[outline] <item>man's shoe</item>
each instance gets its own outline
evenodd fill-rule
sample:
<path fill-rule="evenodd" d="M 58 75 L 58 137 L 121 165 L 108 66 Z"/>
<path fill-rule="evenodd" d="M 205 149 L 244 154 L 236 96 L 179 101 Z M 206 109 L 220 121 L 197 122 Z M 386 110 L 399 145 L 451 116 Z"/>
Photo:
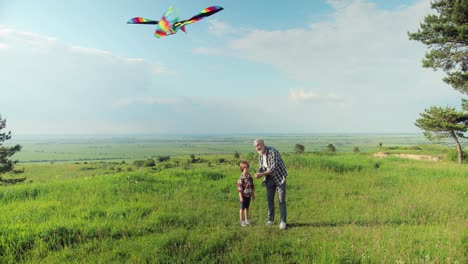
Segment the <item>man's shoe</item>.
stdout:
<path fill-rule="evenodd" d="M 248 225 L 244 222 L 246 221 L 240 221 L 240 225 L 244 227 Z"/>
<path fill-rule="evenodd" d="M 281 222 L 279 226 L 279 229 L 283 230 L 286 229 L 286 223 L 285 222 Z"/>
<path fill-rule="evenodd" d="M 265 224 L 268 226 L 271 226 L 275 223 L 273 221 L 269 221 Z"/>

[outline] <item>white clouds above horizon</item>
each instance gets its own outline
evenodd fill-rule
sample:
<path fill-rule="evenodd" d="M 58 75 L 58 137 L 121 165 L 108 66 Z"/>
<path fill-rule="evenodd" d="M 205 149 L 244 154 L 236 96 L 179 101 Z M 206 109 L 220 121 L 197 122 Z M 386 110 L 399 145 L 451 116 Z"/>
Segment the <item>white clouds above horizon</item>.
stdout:
<path fill-rule="evenodd" d="M 392 10 L 384 10 L 368 0 L 327 0 L 334 10 L 321 20 L 300 27 L 281 30 L 267 30 L 260 28 L 239 29 L 226 22 L 218 20 L 207 20 L 209 32 L 213 37 L 209 42 L 200 41 L 198 46 L 185 45 L 192 53 L 214 56 L 202 64 L 203 56 L 191 57 L 184 62 L 186 72 L 177 73 L 174 69 L 179 65 L 145 59 L 138 56 L 121 56 L 107 50 L 64 43 L 60 39 L 0 26 L 0 80 L 2 84 L 1 110 L 13 113 L 16 118 L 9 121 L 21 130 L 41 132 L 52 130 L 67 133 L 78 130 L 82 133 L 132 133 L 136 132 L 163 133 L 298 132 L 415 132 L 414 121 L 425 107 L 431 104 L 451 104 L 460 96 L 440 80 L 443 73 L 421 68 L 421 60 L 425 51 L 424 45 L 408 40 L 406 32 L 415 30 L 430 9 L 427 1 L 418 1 L 411 5 Z M 223 87 L 234 78 L 257 78 L 255 70 L 262 67 L 268 72 L 257 79 L 248 93 L 239 93 L 234 89 L 224 94 Z M 267 78 L 274 75 L 283 76 L 286 85 L 269 93 L 267 89 L 257 92 L 254 87 L 268 82 Z M 189 79 L 196 75 L 209 77 L 214 68 L 226 75 L 209 82 L 197 82 Z M 163 81 L 170 84 L 175 78 L 182 87 L 178 92 L 171 93 L 175 86 L 159 85 Z M 184 60 L 188 55 L 185 50 L 176 50 Z M 245 67 L 253 72 L 246 76 Z M 178 41 L 174 38 L 163 41 Z"/>
<path fill-rule="evenodd" d="M 332 94 L 330 94 L 325 96 L 316 94 L 312 90 L 302 89 L 290 89 L 288 94 L 288 98 L 290 101 L 297 102 L 341 102 L 344 100 Z"/>
<path fill-rule="evenodd" d="M 391 10 L 381 9 L 373 2 L 366 0 L 327 0 L 333 8 L 333 12 L 324 20 L 312 23 L 304 27 L 276 30 L 253 29 L 243 36 L 235 35 L 222 49 L 218 46 L 217 55 L 235 56 L 244 60 L 269 65 L 292 80 L 306 85 L 310 89 L 293 89 L 284 86 L 284 96 L 288 98 L 290 103 L 308 103 L 303 110 L 312 113 L 317 110 L 314 104 L 324 102 L 335 104 L 338 109 L 327 112 L 327 117 L 308 115 L 303 115 L 302 123 L 311 118 L 315 121 L 325 118 L 336 120 L 347 118 L 348 114 L 352 117 L 364 120 L 374 120 L 365 125 L 349 124 L 351 130 L 370 129 L 417 131 L 413 124 L 419 113 L 430 104 L 460 104 L 460 95 L 442 81 L 443 72 L 436 72 L 421 67 L 421 61 L 426 50 L 426 46 L 408 39 L 407 32 L 416 30 L 427 14 L 431 12 L 430 3 L 424 0 L 417 1 L 410 5 Z"/>

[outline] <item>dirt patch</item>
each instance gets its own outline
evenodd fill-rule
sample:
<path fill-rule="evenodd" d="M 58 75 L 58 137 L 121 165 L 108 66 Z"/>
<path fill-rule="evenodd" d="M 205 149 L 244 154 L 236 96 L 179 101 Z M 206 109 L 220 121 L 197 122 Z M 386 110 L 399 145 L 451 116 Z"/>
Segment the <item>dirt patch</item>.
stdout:
<path fill-rule="evenodd" d="M 442 158 L 436 156 L 426 155 L 408 154 L 389 154 L 382 152 L 378 152 L 374 154 L 373 153 L 373 157 L 378 157 L 380 158 L 390 156 L 394 156 L 402 158 L 417 160 L 423 160 L 436 161 L 440 161 Z"/>
<path fill-rule="evenodd" d="M 437 161 L 441 160 L 441 158 L 439 157 L 429 155 L 425 155 L 407 154 L 395 154 L 395 156 L 403 158 L 418 160 L 422 160 Z"/>
<path fill-rule="evenodd" d="M 378 152 L 374 154 L 373 153 L 373 157 L 379 157 L 380 158 L 390 156 L 386 153 L 382 152 Z"/>

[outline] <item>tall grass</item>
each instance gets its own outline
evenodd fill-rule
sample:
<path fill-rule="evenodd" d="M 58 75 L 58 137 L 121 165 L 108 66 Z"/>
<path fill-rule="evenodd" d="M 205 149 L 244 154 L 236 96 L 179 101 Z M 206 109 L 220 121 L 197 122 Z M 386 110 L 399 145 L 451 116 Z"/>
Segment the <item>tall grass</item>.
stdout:
<path fill-rule="evenodd" d="M 122 172 L 114 172 L 109 164 L 64 164 L 30 165 L 25 169 L 31 182 L 0 188 L 0 263 L 32 262 L 77 262 L 184 263 L 191 262 L 214 263 L 390 263 L 399 262 L 410 263 L 467 262 L 466 249 L 468 167 L 449 163 L 405 160 L 392 157 L 381 159 L 371 158 L 364 154 L 344 154 L 336 155 L 306 154 L 302 155 L 285 155 L 284 159 L 289 171 L 287 192 L 288 210 L 288 230 L 282 231 L 276 226 L 266 228 L 266 207 L 265 190 L 256 179 L 257 197 L 252 203 L 251 210 L 253 225 L 243 228 L 238 225 L 238 197 L 235 184 L 239 175 L 238 167 L 229 163 L 208 167 L 206 163 L 159 170 L 148 168 L 135 168 L 129 173 L 130 165 L 111 165 L 122 167 Z M 95 166 L 94 170 L 82 169 Z"/>

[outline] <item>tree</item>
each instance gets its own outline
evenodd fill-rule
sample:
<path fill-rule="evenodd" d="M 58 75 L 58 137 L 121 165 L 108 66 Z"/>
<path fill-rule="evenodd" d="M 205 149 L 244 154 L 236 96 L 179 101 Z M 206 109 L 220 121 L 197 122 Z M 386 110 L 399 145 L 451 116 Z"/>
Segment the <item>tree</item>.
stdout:
<path fill-rule="evenodd" d="M 18 161 L 14 161 L 10 159 L 14 154 L 20 151 L 22 147 L 18 144 L 14 146 L 10 147 L 3 146 L 3 142 L 11 139 L 11 131 L 2 133 L 1 131 L 6 128 L 6 119 L 2 119 L 2 117 L 0 114 L 0 174 L 2 174 L 13 170 L 14 166 Z M 13 183 L 19 181 L 25 181 L 25 177 L 19 180 L 11 179 L 13 180 L 7 180 L 0 177 L 0 182 Z"/>
<path fill-rule="evenodd" d="M 425 112 L 420 114 L 422 117 L 416 120 L 415 125 L 424 130 L 425 137 L 432 141 L 447 138 L 451 138 L 455 141 L 458 153 L 458 163 L 461 165 L 463 161 L 463 151 L 460 143 L 458 139 L 459 137 L 466 138 L 463 133 L 468 131 L 468 126 L 465 122 L 468 118 L 468 112 L 464 111 L 457 111 L 452 107 L 435 107 L 433 106 L 428 109 L 425 109 Z"/>
<path fill-rule="evenodd" d="M 234 156 L 235 159 L 239 159 L 240 157 L 240 153 L 237 151 L 235 151 Z"/>
<path fill-rule="evenodd" d="M 305 150 L 305 146 L 304 146 L 300 144 L 296 144 L 295 147 L 295 153 L 298 154 L 303 154 Z"/>
<path fill-rule="evenodd" d="M 353 152 L 356 153 L 360 153 L 360 151 L 359 146 L 358 148 L 357 146 L 353 148 Z"/>
<path fill-rule="evenodd" d="M 427 15 L 417 32 L 412 33 L 408 33 L 409 39 L 419 41 L 429 46 L 430 50 L 425 56 L 423 60 L 423 67 L 430 68 L 434 70 L 441 69 L 445 71 L 448 75 L 443 80 L 457 90 L 468 95 L 468 0 L 436 0 L 431 3 L 431 8 L 436 10 L 437 14 L 433 14 Z"/>
<path fill-rule="evenodd" d="M 336 149 L 334 145 L 333 144 L 329 144 L 327 147 L 328 152 L 331 153 L 335 153 L 336 151 Z"/>

